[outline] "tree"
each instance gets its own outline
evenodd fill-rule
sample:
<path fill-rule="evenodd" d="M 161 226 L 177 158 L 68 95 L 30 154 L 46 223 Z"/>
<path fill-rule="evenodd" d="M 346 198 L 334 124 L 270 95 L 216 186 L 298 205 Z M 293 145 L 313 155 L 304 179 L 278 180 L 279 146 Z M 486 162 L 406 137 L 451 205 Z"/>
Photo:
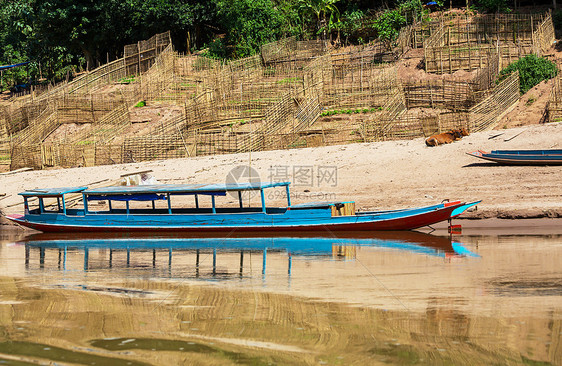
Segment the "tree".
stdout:
<path fill-rule="evenodd" d="M 217 0 L 216 4 L 220 27 L 216 31 L 220 31 L 223 35 L 222 39 L 216 41 L 215 47 L 210 51 L 216 56 L 244 57 L 252 55 L 259 51 L 262 44 L 276 40 L 282 35 L 284 26 L 283 18 L 281 13 L 270 0 Z M 218 49 L 222 49 L 222 54 L 219 54 Z"/>
<path fill-rule="evenodd" d="M 316 17 L 317 23 L 317 33 L 322 32 L 323 36 L 323 39 L 326 39 L 326 31 L 329 31 L 335 23 L 339 22 L 340 13 L 336 5 L 340 0 L 299 0 L 299 8 L 303 14 L 312 13 Z"/>

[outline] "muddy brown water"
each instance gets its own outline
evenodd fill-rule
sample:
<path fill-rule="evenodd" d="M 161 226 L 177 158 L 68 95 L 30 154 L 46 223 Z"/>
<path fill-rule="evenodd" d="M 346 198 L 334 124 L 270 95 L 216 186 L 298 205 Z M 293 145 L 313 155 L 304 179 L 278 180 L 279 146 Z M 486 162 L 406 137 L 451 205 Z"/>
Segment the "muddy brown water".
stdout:
<path fill-rule="evenodd" d="M 13 230 L 0 230 L 0 364 L 164 365 L 293 364 L 327 365 L 370 364 L 475 365 L 500 364 L 562 365 L 562 228 L 558 225 L 522 230 L 515 220 L 514 226 L 500 229 L 471 227 L 450 239 L 446 232 L 377 234 L 348 237 L 294 238 L 195 238 L 84 237 L 32 235 Z"/>

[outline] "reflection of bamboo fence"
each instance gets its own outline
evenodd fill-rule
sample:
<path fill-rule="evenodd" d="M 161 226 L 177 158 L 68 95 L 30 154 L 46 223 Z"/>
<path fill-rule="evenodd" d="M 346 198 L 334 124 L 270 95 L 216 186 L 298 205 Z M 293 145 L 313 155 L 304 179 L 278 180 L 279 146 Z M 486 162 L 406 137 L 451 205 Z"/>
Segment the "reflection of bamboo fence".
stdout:
<path fill-rule="evenodd" d="M 427 72 L 444 73 L 451 73 L 458 70 L 465 70 L 470 71 L 488 66 L 490 62 L 491 55 L 496 54 L 500 57 L 501 64 L 505 67 L 510 63 L 527 54 L 534 53 L 540 55 L 550 48 L 554 39 L 554 31 L 551 14 L 547 13 L 542 15 L 524 14 L 482 15 L 455 21 L 443 21 L 438 29 L 424 41 L 425 65 Z"/>

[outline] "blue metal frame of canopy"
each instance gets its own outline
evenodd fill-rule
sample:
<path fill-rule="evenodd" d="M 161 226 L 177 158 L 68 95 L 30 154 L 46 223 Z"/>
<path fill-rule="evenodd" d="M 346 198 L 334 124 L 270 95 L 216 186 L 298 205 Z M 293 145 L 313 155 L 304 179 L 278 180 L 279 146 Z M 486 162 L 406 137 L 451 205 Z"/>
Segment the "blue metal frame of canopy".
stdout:
<path fill-rule="evenodd" d="M 29 211 L 28 200 L 31 197 L 37 197 L 39 200 L 39 208 L 41 213 L 45 212 L 43 198 L 57 198 L 57 202 L 59 210 L 63 212 L 64 215 L 66 215 L 66 205 L 64 197 L 65 194 L 74 193 L 78 193 L 83 191 L 87 189 L 87 187 L 65 187 L 61 188 L 55 188 L 39 189 L 27 190 L 18 194 L 24 197 L 24 208 L 26 213 Z M 61 205 L 61 197 L 62 199 L 62 208 Z"/>
<path fill-rule="evenodd" d="M 28 197 L 38 197 L 40 212 L 44 212 L 43 198 L 57 198 L 59 208 L 66 216 L 66 207 L 64 195 L 71 193 L 83 193 L 84 214 L 88 214 L 88 200 L 107 200 L 111 211 L 111 201 L 126 201 L 127 215 L 129 211 L 129 201 L 152 201 L 153 209 L 155 200 L 168 200 L 168 213 L 172 214 L 170 195 L 194 195 L 196 208 L 199 208 L 198 195 L 210 195 L 212 200 L 212 212 L 216 214 L 215 196 L 225 196 L 227 191 L 238 192 L 239 204 L 242 209 L 242 191 L 252 191 L 259 190 L 261 194 L 262 211 L 266 212 L 264 188 L 285 187 L 286 191 L 288 207 L 291 206 L 289 187 L 290 182 L 262 182 L 256 183 L 245 182 L 241 183 L 207 184 L 173 184 L 126 186 L 112 186 L 88 189 L 87 187 L 73 187 L 38 189 L 28 190 L 18 194 L 24 196 L 24 207 L 28 212 Z M 60 198 L 62 198 L 62 209 L 61 207 Z"/>

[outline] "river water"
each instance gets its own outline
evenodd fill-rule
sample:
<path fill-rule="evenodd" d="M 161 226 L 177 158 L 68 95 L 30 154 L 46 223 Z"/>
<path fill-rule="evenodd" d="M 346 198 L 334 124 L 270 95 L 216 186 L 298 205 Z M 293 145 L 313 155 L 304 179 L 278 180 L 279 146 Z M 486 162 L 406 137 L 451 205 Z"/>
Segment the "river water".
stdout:
<path fill-rule="evenodd" d="M 174 236 L 101 236 L 27 235 L 19 231 L 0 231 L 0 364 L 166 365 L 291 364 L 359 365 L 396 364 L 449 365 L 467 364 L 562 365 L 562 228 L 554 226 L 545 231 L 522 232 L 515 226 L 500 231 L 471 229 L 452 237 L 442 230 L 429 234 L 410 232 L 311 237 L 244 238 L 233 235 L 225 237 L 190 238 Z"/>

